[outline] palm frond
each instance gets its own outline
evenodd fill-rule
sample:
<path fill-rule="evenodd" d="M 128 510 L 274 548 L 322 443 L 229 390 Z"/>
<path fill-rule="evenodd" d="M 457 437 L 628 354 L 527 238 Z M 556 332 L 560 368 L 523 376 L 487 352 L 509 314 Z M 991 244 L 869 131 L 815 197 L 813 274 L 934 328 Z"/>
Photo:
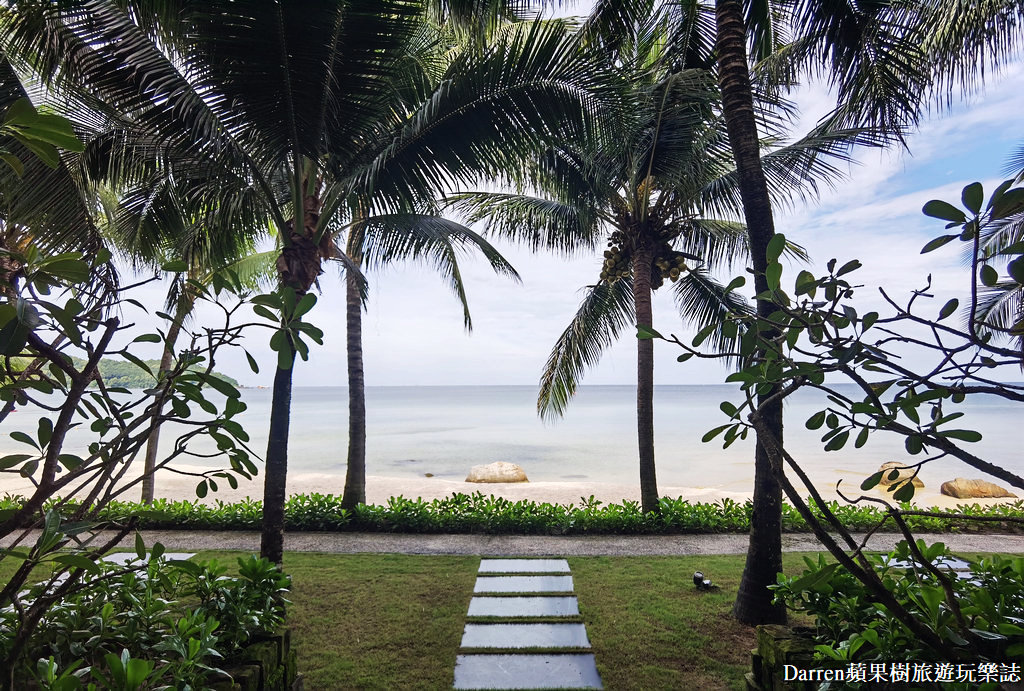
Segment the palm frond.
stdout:
<path fill-rule="evenodd" d="M 1024 289 L 1014 281 L 1001 281 L 994 286 L 981 288 L 979 292 L 978 307 L 976 318 L 979 334 L 991 334 L 995 339 L 1008 338 L 1007 334 L 999 329 L 1008 330 L 1024 320 Z M 1024 335 L 1008 337 L 1015 342 L 1018 350 L 1024 355 Z M 970 312 L 965 310 L 963 314 L 965 328 L 969 326 Z"/>
<path fill-rule="evenodd" d="M 698 257 L 701 264 L 706 267 L 722 267 L 730 270 L 738 266 L 746 266 L 749 258 L 749 242 L 745 224 L 727 220 L 698 218 L 681 221 L 673 227 L 680 233 L 673 243 L 673 247 L 679 251 Z"/>
<path fill-rule="evenodd" d="M 983 81 L 987 73 L 994 72 L 1019 54 L 1019 47 L 1024 36 L 1024 4 L 1019 0 L 928 0 L 922 3 L 924 10 L 920 19 L 923 35 L 922 46 L 940 88 L 944 87 L 949 91 L 958 86 L 962 92 L 971 93 Z"/>
<path fill-rule="evenodd" d="M 1016 183 L 1024 182 L 1024 145 L 1019 146 L 1011 153 L 1003 170 L 1004 173 L 1013 176 Z"/>
<path fill-rule="evenodd" d="M 854 146 L 879 146 L 883 143 L 874 129 L 831 129 L 827 124 L 817 127 L 799 140 L 788 145 L 770 149 L 761 157 L 773 204 L 779 206 L 788 206 L 799 200 L 814 200 L 823 187 L 832 188 L 848 176 L 844 167 L 854 164 L 852 153 Z M 705 186 L 699 193 L 702 208 L 717 215 L 736 216 L 742 210 L 737 173 L 733 169 Z"/>
<path fill-rule="evenodd" d="M 363 238 L 361 253 L 363 263 L 368 267 L 378 267 L 402 260 L 423 260 L 442 276 L 462 305 L 465 327 L 471 331 L 472 322 L 458 257 L 473 249 L 482 255 L 496 273 L 519 279 L 514 268 L 488 241 L 467 227 L 445 218 L 430 215 L 406 213 L 374 216 L 361 223 Z"/>
<path fill-rule="evenodd" d="M 250 254 L 225 265 L 216 272 L 230 271 L 237 275 L 243 286 L 250 290 L 269 290 L 276 286 L 277 282 L 276 261 L 279 255 L 279 249 L 276 249 Z"/>
<path fill-rule="evenodd" d="M 449 197 L 450 207 L 470 223 L 484 222 L 487 226 L 486 234 L 506 238 L 525 245 L 534 251 L 541 249 L 553 250 L 567 255 L 575 252 L 594 249 L 601 237 L 601 229 L 591 210 L 560 201 L 534 196 L 506 193 L 470 192 Z"/>
<path fill-rule="evenodd" d="M 545 420 L 561 416 L 575 393 L 582 374 L 598 362 L 603 352 L 616 340 L 623 329 L 631 328 L 636 321 L 631 281 L 623 279 L 612 283 L 602 282 L 589 288 L 575 316 L 560 336 L 547 360 L 540 382 L 538 401 L 538 412 Z"/>
<path fill-rule="evenodd" d="M 725 286 L 713 278 L 709 272 L 702 268 L 692 269 L 675 284 L 673 294 L 681 319 L 696 329 L 700 329 L 712 324 L 722 324 L 727 314 L 749 315 L 753 313 L 753 306 L 735 291 L 725 293 Z M 737 352 L 739 331 L 736 336 L 729 337 L 719 328 L 713 331 L 706 342 L 717 352 Z M 738 364 L 738 360 L 731 357 L 726 360 L 730 366 Z"/>
<path fill-rule="evenodd" d="M 608 107 L 613 97 L 606 74 L 584 56 L 562 23 L 534 22 L 510 28 L 484 50 L 464 52 L 452 64 L 433 96 L 421 106 L 387 145 L 354 178 L 353 187 L 374 191 L 377 203 L 397 207 L 410 200 L 433 199 L 446 190 L 464 188 L 482 179 L 500 178 L 554 142 L 563 140 L 588 141 L 594 137 L 594 123 L 600 122 L 600 106 Z"/>
<path fill-rule="evenodd" d="M 913 3 L 878 2 L 852 3 L 842 0 L 803 0 L 796 6 L 793 25 L 799 27 L 803 36 L 812 38 L 806 45 L 803 65 L 834 88 L 840 105 L 835 114 L 835 128 L 876 127 L 879 131 L 900 136 L 911 126 L 916 124 L 921 114 L 929 78 L 930 65 L 922 46 L 924 36 L 921 30 L 919 8 Z"/>

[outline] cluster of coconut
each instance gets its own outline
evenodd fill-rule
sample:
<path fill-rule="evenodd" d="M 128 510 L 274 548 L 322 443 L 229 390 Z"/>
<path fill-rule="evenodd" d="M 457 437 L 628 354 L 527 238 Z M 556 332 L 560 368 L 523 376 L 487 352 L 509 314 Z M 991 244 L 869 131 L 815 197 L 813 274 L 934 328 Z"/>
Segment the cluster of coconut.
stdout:
<path fill-rule="evenodd" d="M 660 288 L 666 279 L 675 282 L 688 270 L 686 262 L 687 255 L 673 249 L 667 237 L 654 248 L 654 258 L 651 275 L 651 289 Z M 600 276 L 601 279 L 613 283 L 622 278 L 629 278 L 632 270 L 632 251 L 623 233 L 616 231 L 611 236 L 608 242 L 608 248 L 604 253 L 605 258 Z"/>

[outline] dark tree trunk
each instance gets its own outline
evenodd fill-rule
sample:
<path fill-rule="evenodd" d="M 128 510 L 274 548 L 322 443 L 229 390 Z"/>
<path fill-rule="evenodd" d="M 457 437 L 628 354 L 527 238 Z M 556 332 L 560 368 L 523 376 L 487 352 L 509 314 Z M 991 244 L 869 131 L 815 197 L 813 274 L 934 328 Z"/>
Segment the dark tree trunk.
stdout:
<path fill-rule="evenodd" d="M 142 502 L 146 504 L 152 504 L 155 493 L 155 470 L 158 454 L 158 447 L 160 435 L 160 425 L 159 418 L 163 409 L 163 403 L 158 406 L 154 420 L 154 426 L 148 438 L 144 465 L 142 487 Z M 169 328 L 165 340 L 164 348 L 159 368 L 159 374 L 163 375 L 170 370 L 174 354 L 176 341 L 180 334 L 182 321 L 191 309 L 193 303 L 187 291 L 182 291 L 176 310 L 174 321 Z"/>
<path fill-rule="evenodd" d="M 653 407 L 654 341 L 650 339 L 637 339 L 637 421 L 641 500 L 642 512 L 659 512 L 659 496 L 656 477 L 654 439 Z M 653 258 L 652 247 L 642 238 L 634 249 L 633 260 L 633 293 L 637 325 L 653 328 L 651 275 Z"/>
<path fill-rule="evenodd" d="M 716 0 L 718 77 L 727 129 L 739 176 L 740 189 L 755 274 L 755 290 L 760 295 L 768 290 L 765 272 L 767 265 L 767 246 L 774 234 L 772 210 L 766 181 L 761 163 L 747 58 L 743 8 L 741 0 Z M 772 460 L 763 441 L 758 439 L 755 452 L 755 469 L 752 522 L 746 563 L 734 608 L 734 617 L 745 624 L 782 623 L 786 621 L 785 606 L 772 604 L 772 595 L 767 586 L 776 583 L 776 574 L 781 571 L 781 488 L 772 471 Z M 782 444 L 782 403 L 778 401 L 763 409 L 767 423 Z M 757 299 L 757 313 L 766 318 L 777 309 L 771 300 Z M 758 397 L 761 404 L 772 392 L 768 392 Z"/>
<path fill-rule="evenodd" d="M 273 387 L 270 423 L 265 472 L 265 484 L 263 506 L 263 520 L 260 555 L 280 565 L 283 558 L 283 540 L 286 493 L 287 453 L 293 368 L 283 369 L 279 367 L 276 371 Z"/>
<path fill-rule="evenodd" d="M 349 408 L 349 437 L 347 471 L 342 504 L 342 508 L 351 510 L 361 503 L 365 503 L 365 474 L 366 424 L 364 378 L 361 333 L 361 318 L 362 304 L 358 279 L 351 271 L 347 271 L 346 278 L 347 363 Z"/>
<path fill-rule="evenodd" d="M 295 365 L 295 353 L 292 349 L 291 366 L 287 369 L 277 368 L 272 395 L 271 417 L 266 462 L 261 543 L 261 556 L 278 564 L 283 561 L 283 541 L 288 455 L 288 439 L 293 370 Z M 319 182 L 303 180 L 303 193 L 309 189 L 312 193 L 303 195 L 303 222 L 301 228 L 293 221 L 286 224 L 285 231 L 286 241 L 277 262 L 280 285 L 294 289 L 298 298 L 307 293 L 321 271 L 321 260 L 330 255 L 331 239 L 326 233 L 317 243 L 316 230 L 320 208 L 320 201 L 315 192 Z"/>

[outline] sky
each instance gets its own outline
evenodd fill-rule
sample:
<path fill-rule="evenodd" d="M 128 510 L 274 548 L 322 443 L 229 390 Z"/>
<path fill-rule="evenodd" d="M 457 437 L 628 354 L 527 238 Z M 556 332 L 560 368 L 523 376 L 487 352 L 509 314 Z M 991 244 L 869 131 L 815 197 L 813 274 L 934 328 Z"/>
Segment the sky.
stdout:
<path fill-rule="evenodd" d="M 936 312 L 948 296 L 961 294 L 968 286 L 956 242 L 925 256 L 919 250 L 930 239 L 945 232 L 942 222 L 921 215 L 923 203 L 935 198 L 958 202 L 963 185 L 980 180 L 988 193 L 1003 179 L 1002 170 L 1012 149 L 1024 145 L 1019 116 L 1024 108 L 1024 62 L 1016 62 L 988 79 L 983 91 L 928 119 L 907 141 L 907 150 L 861 150 L 845 181 L 835 189 L 822 191 L 817 201 L 776 210 L 776 230 L 807 248 L 811 258 L 809 269 L 820 276 L 828 259 L 859 259 L 865 266 L 854 276 L 866 287 L 857 292 L 862 310 L 881 305 L 876 286 L 883 285 L 896 297 L 922 286 L 928 273 L 934 276 Z M 399 265 L 369 275 L 370 300 L 363 322 L 365 380 L 368 386 L 439 385 L 536 385 L 550 349 L 577 309 L 583 287 L 596 281 L 601 266 L 600 251 L 570 257 L 536 254 L 498 241 L 494 242 L 519 272 L 520 283 L 494 274 L 485 262 L 468 258 L 462 263 L 473 320 L 472 334 L 465 332 L 460 304 L 439 277 L 416 265 Z M 295 386 L 342 386 L 346 383 L 344 287 L 336 267 L 329 265 L 320 280 L 319 302 L 307 318 L 324 331 L 324 346 L 313 348 L 308 362 L 299 362 L 294 373 Z M 677 363 L 678 348 L 659 341 L 656 345 L 655 384 L 721 384 L 728 371 L 714 362 Z M 583 384 L 634 385 L 636 342 L 630 330 L 583 379 Z M 271 385 L 274 359 L 263 334 L 254 334 L 246 345 L 262 366 L 260 374 L 252 374 L 241 352 L 221 354 L 217 369 L 247 385 Z M 804 132 L 830 108 L 830 97 L 820 85 L 810 84 L 792 96 L 802 114 L 793 131 Z M 663 333 L 686 335 L 667 289 L 656 292 L 654 327 Z M 147 305 L 161 302 L 160 287 L 145 288 Z M 200 309 L 195 323 L 202 324 L 211 314 Z M 794 265 L 785 270 L 790 282 L 800 268 Z M 751 281 L 745 291 L 752 297 Z"/>

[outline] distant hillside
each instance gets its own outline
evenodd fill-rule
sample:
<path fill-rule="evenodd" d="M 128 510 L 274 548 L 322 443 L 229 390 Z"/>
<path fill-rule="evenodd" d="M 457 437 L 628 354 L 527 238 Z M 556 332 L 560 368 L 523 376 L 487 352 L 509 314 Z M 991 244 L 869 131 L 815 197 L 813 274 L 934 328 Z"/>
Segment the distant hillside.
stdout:
<path fill-rule="evenodd" d="M 100 373 L 107 385 L 132 389 L 139 389 L 152 387 L 155 382 L 155 378 L 146 374 L 144 370 L 134 364 L 127 361 L 105 358 L 100 360 L 99 367 Z M 217 377 L 230 383 L 235 387 L 239 386 L 237 380 L 217 372 L 213 372 Z M 159 370 L 159 360 L 145 360 L 146 365 L 155 373 Z M 80 368 L 84 364 L 84 360 L 73 358 L 75 366 Z"/>

